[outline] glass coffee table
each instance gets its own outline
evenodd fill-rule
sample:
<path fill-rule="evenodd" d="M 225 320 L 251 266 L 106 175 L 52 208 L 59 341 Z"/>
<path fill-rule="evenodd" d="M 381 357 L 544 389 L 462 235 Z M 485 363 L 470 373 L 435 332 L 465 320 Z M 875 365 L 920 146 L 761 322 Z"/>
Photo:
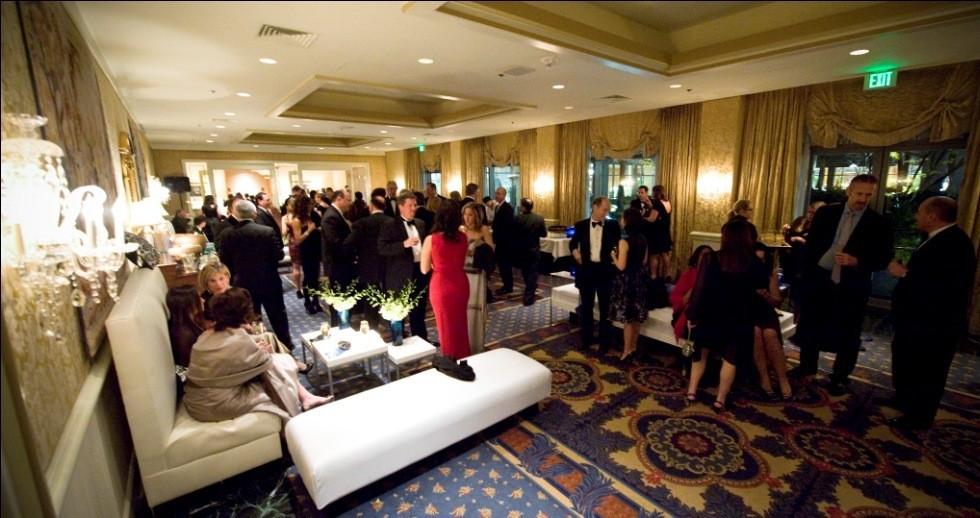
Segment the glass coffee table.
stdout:
<path fill-rule="evenodd" d="M 365 376 L 374 375 L 382 382 L 386 382 L 388 377 L 388 362 L 384 356 L 388 353 L 389 348 L 377 332 L 369 331 L 365 333 L 352 329 L 338 330 L 334 329 L 326 338 L 319 332 L 302 333 L 302 346 L 312 352 L 314 360 L 313 372 L 317 372 L 317 365 L 322 363 L 326 369 L 327 373 L 330 395 L 334 395 L 334 384 Z M 361 374 L 351 376 L 338 380 L 334 380 L 332 370 L 358 361 L 362 362 L 363 370 Z M 342 341 L 350 343 L 349 349 L 344 350 L 339 346 Z M 373 361 L 377 357 L 377 373 Z M 319 374 L 315 382 L 319 385 Z"/>

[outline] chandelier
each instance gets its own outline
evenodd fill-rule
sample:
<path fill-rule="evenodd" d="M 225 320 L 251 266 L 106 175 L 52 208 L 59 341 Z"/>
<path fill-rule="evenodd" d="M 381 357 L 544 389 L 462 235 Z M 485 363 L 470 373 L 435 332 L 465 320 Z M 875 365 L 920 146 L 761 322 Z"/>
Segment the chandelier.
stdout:
<path fill-rule="evenodd" d="M 126 253 L 135 250 L 136 244 L 125 244 L 123 224 L 123 204 L 118 200 L 113 208 L 114 234 L 110 237 L 104 221 L 104 209 L 107 198 L 106 191 L 92 184 L 69 191 L 61 160 L 65 152 L 56 144 L 39 138 L 39 130 L 47 121 L 45 117 L 20 114 L 6 116 L 12 127 L 16 128 L 14 137 L 0 141 L 2 160 L 2 205 L 3 266 L 17 268 L 18 276 L 36 305 L 39 321 L 48 336 L 54 336 L 61 327 L 58 308 L 64 295 L 64 288 L 70 288 L 70 300 L 74 306 L 81 307 L 88 300 L 100 304 L 103 289 L 114 300 L 118 298 L 117 272 L 124 263 Z"/>

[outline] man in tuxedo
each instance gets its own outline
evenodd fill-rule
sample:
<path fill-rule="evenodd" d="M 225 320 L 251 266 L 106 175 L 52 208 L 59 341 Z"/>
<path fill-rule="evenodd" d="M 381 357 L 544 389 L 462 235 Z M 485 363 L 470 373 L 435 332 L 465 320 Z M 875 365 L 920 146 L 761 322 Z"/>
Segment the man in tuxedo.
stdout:
<path fill-rule="evenodd" d="M 594 307 L 597 296 L 600 316 L 599 329 L 599 351 L 602 355 L 611 347 L 611 325 L 608 319 L 612 282 L 615 274 L 611 256 L 611 252 L 622 237 L 618 221 L 605 219 L 610 211 L 610 203 L 608 198 L 599 195 L 592 202 L 591 217 L 575 224 L 574 234 L 569 244 L 573 258 L 579 265 L 575 278 L 575 286 L 579 289 L 581 306 L 578 313 L 582 337 L 582 348 L 588 348 L 595 340 L 593 336 L 594 324 Z"/>
<path fill-rule="evenodd" d="M 507 201 L 507 192 L 505 188 L 499 186 L 495 191 L 495 199 L 497 203 L 491 226 L 493 231 L 493 238 L 495 246 L 495 255 L 503 286 L 495 292 L 497 296 L 513 293 L 513 278 L 512 261 L 515 237 L 514 222 L 514 209 Z"/>
<path fill-rule="evenodd" d="M 190 233 L 192 223 L 187 210 L 183 209 L 179 209 L 175 214 L 174 218 L 172 218 L 171 222 L 174 229 L 174 233 L 179 234 Z"/>
<path fill-rule="evenodd" d="M 470 183 L 465 186 L 465 196 L 461 202 L 461 207 L 471 202 L 478 202 L 477 197 L 477 193 L 479 190 L 479 186 L 475 183 Z"/>
<path fill-rule="evenodd" d="M 261 192 L 256 195 L 257 214 L 255 220 L 256 223 L 269 227 L 276 231 L 280 231 L 280 230 L 275 218 L 270 211 L 271 199 L 269 195 L 265 192 Z"/>
<path fill-rule="evenodd" d="M 847 198 L 846 203 L 823 206 L 814 216 L 803 261 L 801 309 L 795 341 L 801 348 L 800 365 L 789 372 L 792 377 L 809 378 L 817 373 L 820 349 L 836 353 L 833 372 L 824 386 L 833 397 L 843 395 L 857 361 L 865 312 L 871 290 L 871 274 L 886 267 L 892 255 L 892 231 L 889 221 L 869 207 L 877 184 L 876 177 L 864 174 L 854 177 L 845 191 Z"/>
<path fill-rule="evenodd" d="M 521 270 L 525 286 L 523 305 L 530 306 L 535 302 L 535 295 L 537 287 L 538 271 L 540 260 L 540 238 L 548 236 L 544 219 L 541 215 L 533 213 L 533 201 L 529 198 L 523 198 L 520 203 L 520 213 L 515 219 L 515 230 L 517 234 L 517 244 L 514 255 Z"/>
<path fill-rule="evenodd" d="M 337 189 L 334 193 L 332 204 L 325 209 L 320 228 L 322 237 L 322 259 L 324 271 L 332 286 L 346 287 L 354 280 L 354 261 L 349 255 L 344 243 L 346 239 L 351 233 L 351 224 L 345 217 L 345 213 L 350 207 L 349 192 L 344 189 Z M 331 307 L 331 317 L 334 322 L 339 322 L 339 318 L 335 309 Z"/>
<path fill-rule="evenodd" d="M 281 236 L 279 232 L 254 222 L 256 215 L 256 206 L 247 200 L 241 200 L 234 205 L 238 222 L 232 227 L 223 232 L 217 246 L 219 259 L 230 269 L 232 285 L 247 289 L 251 295 L 254 313 L 259 314 L 263 306 L 277 338 L 291 350 L 294 346 L 291 339 L 283 297 L 282 286 L 278 271 L 278 263 L 284 256 Z"/>
<path fill-rule="evenodd" d="M 214 230 L 215 242 L 216 248 L 219 244 L 222 236 L 225 231 L 236 226 L 239 221 L 235 216 L 238 202 L 239 203 L 244 200 L 238 197 L 230 199 L 228 207 L 229 213 L 228 217 L 223 220 L 219 221 Z"/>
<path fill-rule="evenodd" d="M 397 201 L 398 195 L 398 187 L 396 181 L 388 181 L 386 187 L 387 196 L 384 199 L 385 204 L 384 213 L 385 215 L 393 218 L 399 214 Z"/>
<path fill-rule="evenodd" d="M 427 229 L 423 221 L 415 217 L 418 206 L 415 194 L 409 192 L 403 192 L 397 197 L 399 216 L 382 226 L 378 240 L 379 254 L 385 258 L 385 289 L 397 292 L 412 280 L 415 280 L 415 290 L 427 289 L 429 276 L 422 274 L 420 267 L 422 244 L 427 234 Z M 408 316 L 413 335 L 428 339 L 425 323 L 425 318 L 428 295 L 425 295 Z"/>
<path fill-rule="evenodd" d="M 380 254 L 378 243 L 382 228 L 391 224 L 393 218 L 384 215 L 385 202 L 383 197 L 375 197 L 370 200 L 370 215 L 357 221 L 352 224 L 352 232 L 345 240 L 345 245 L 356 258 L 357 276 L 361 290 L 369 285 L 379 288 L 384 287 L 384 259 Z M 372 327 L 377 328 L 381 321 L 379 310 L 370 304 L 365 304 L 365 316 Z"/>
<path fill-rule="evenodd" d="M 892 346 L 892 379 L 896 394 L 884 405 L 904 411 L 904 416 L 889 420 L 888 424 L 909 431 L 926 430 L 932 425 L 943 394 L 950 366 L 959 343 L 966 336 L 970 294 L 976 269 L 976 257 L 973 245 L 967 234 L 955 224 L 957 217 L 957 203 L 948 197 L 932 197 L 922 202 L 915 215 L 916 227 L 928 236 L 912 254 L 907 265 L 893 260 L 888 266 L 889 273 L 899 279 L 892 296 L 892 313 L 895 330 Z"/>

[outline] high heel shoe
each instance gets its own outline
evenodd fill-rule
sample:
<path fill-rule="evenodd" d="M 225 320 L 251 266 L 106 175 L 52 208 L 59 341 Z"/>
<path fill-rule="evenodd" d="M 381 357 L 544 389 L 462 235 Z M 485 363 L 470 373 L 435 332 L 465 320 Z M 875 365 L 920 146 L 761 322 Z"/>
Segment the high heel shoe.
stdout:
<path fill-rule="evenodd" d="M 306 311 L 308 314 L 313 315 L 317 313 L 317 311 L 312 301 L 308 300 L 304 302 L 304 303 Z"/>
<path fill-rule="evenodd" d="M 712 410 L 718 413 L 726 412 L 727 411 L 727 407 L 725 402 L 722 402 L 718 400 L 715 400 L 712 405 Z"/>
<path fill-rule="evenodd" d="M 314 299 L 312 303 L 314 309 L 316 313 L 320 313 L 325 311 L 324 310 L 320 303 L 319 299 Z"/>
<path fill-rule="evenodd" d="M 696 392 L 688 392 L 685 397 L 685 404 L 686 406 L 690 406 L 694 404 L 697 400 L 697 396 Z"/>
<path fill-rule="evenodd" d="M 635 355 L 636 351 L 635 350 L 621 356 L 620 359 L 621 362 L 626 362 L 635 359 Z"/>

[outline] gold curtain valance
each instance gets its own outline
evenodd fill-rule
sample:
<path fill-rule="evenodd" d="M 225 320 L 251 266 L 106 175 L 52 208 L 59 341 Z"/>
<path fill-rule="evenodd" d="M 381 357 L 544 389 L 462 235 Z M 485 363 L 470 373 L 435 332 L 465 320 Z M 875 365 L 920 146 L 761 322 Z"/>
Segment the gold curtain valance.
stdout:
<path fill-rule="evenodd" d="M 652 157 L 660 150 L 661 118 L 661 109 L 630 113 L 588 120 L 588 144 L 592 158 L 597 159 L 611 158 L 618 159 L 632 158 L 639 153 L 646 157 Z"/>
<path fill-rule="evenodd" d="M 510 165 L 520 165 L 520 132 L 511 132 L 487 137 L 485 143 L 485 154 L 488 164 L 498 167 L 504 167 Z"/>
<path fill-rule="evenodd" d="M 449 143 L 426 146 L 425 152 L 419 152 L 419 162 L 420 170 L 431 172 L 441 171 L 444 157 L 448 162 L 449 150 Z"/>
<path fill-rule="evenodd" d="M 836 148 L 839 134 L 858 144 L 870 146 L 887 146 L 913 138 L 930 129 L 930 141 L 948 140 L 968 131 L 977 99 L 977 85 L 980 80 L 980 60 L 950 66 L 938 67 L 902 72 L 897 87 L 889 90 L 864 91 L 862 78 L 811 86 L 807 112 L 807 126 L 815 144 L 827 148 Z"/>

